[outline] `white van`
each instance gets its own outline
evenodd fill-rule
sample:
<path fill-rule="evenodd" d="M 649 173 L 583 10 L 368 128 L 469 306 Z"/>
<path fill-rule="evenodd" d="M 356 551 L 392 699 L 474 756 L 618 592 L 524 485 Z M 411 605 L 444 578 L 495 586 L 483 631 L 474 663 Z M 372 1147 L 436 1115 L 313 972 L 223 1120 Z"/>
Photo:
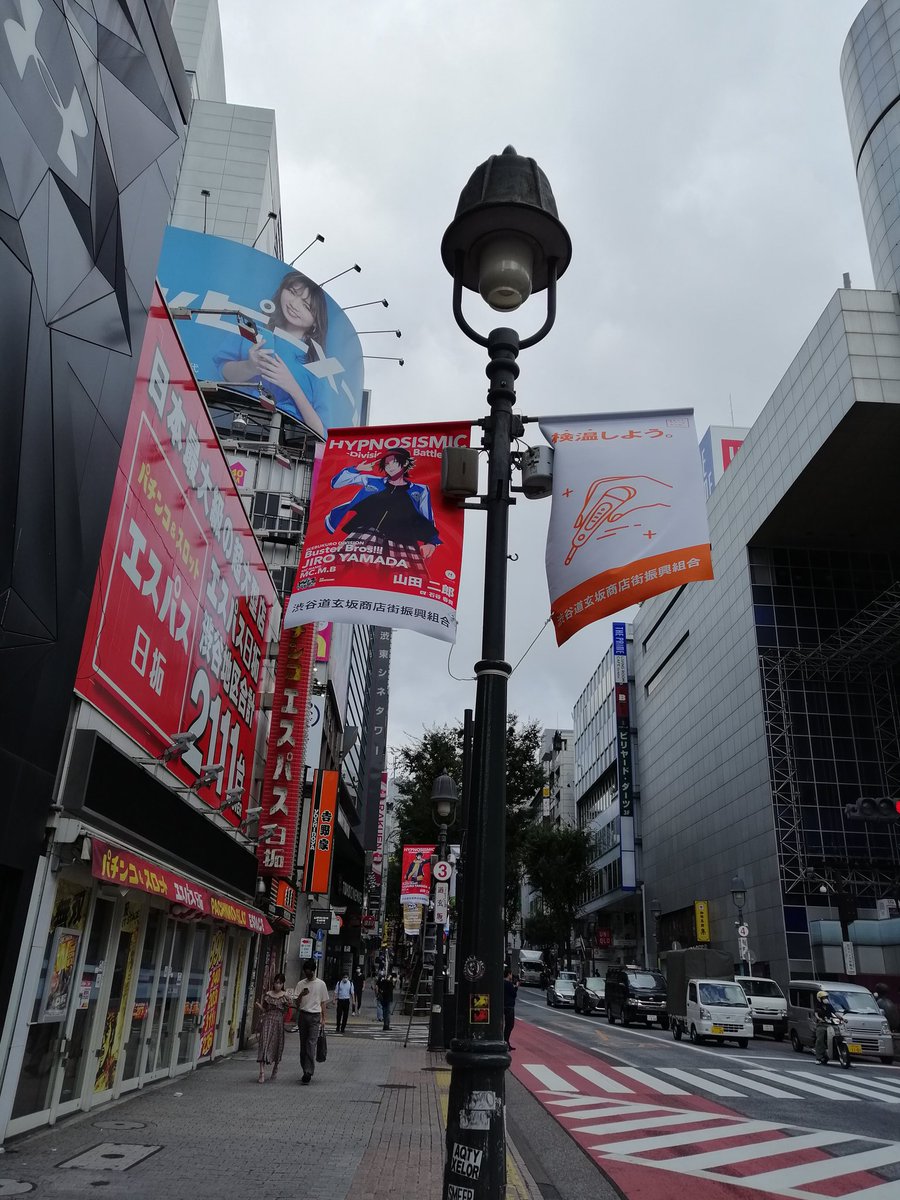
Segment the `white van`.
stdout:
<path fill-rule="evenodd" d="M 742 1049 L 746 1048 L 754 1033 L 752 1014 L 747 997 L 739 984 L 728 980 L 716 979 L 691 979 L 688 984 L 685 1017 L 684 1022 L 692 1042 L 704 1042 L 710 1037 L 722 1044 L 726 1039 L 735 1040 Z"/>
<path fill-rule="evenodd" d="M 742 987 L 750 1005 L 755 1035 L 770 1035 L 777 1041 L 783 1041 L 787 1031 L 787 1001 L 780 987 L 774 980 L 767 977 L 735 976 L 735 981 Z"/>
<path fill-rule="evenodd" d="M 793 1049 L 799 1053 L 808 1047 L 813 1047 L 815 1039 L 814 1007 L 817 991 L 827 991 L 831 1004 L 844 1020 L 844 1037 L 851 1054 L 877 1057 L 886 1065 L 893 1063 L 893 1041 L 888 1023 L 869 990 L 858 984 L 829 981 L 792 980 L 789 984 L 788 1022 L 790 1039 Z"/>

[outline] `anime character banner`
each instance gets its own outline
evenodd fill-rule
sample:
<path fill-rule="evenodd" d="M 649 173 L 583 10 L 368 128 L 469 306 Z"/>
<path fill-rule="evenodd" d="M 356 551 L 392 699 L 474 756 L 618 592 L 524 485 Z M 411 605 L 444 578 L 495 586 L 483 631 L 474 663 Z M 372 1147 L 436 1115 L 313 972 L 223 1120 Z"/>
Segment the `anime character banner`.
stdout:
<path fill-rule="evenodd" d="M 215 381 L 252 397 L 268 396 L 276 407 L 322 436 L 332 427 L 361 424 L 363 417 L 363 367 L 361 346 L 353 324 L 333 299 L 309 276 L 274 257 L 232 240 L 169 226 L 166 231 L 157 274 L 168 305 L 192 310 L 190 318 L 178 321 L 178 331 L 196 378 Z"/>
<path fill-rule="evenodd" d="M 285 609 L 285 629 L 316 620 L 406 628 L 450 642 L 455 641 L 463 536 L 463 509 L 443 497 L 440 487 L 442 453 L 445 447 L 469 445 L 469 424 L 435 424 L 334 430 L 328 439 L 312 493 L 308 531 L 294 589 Z"/>
<path fill-rule="evenodd" d="M 435 851 L 435 845 L 403 845 L 401 875 L 401 905 L 417 905 L 429 901 L 431 884 L 431 857 Z"/>
<path fill-rule="evenodd" d="M 713 578 L 703 481 L 692 410 L 669 410 L 653 412 L 545 418 L 540 421 L 541 431 L 554 448 L 553 492 L 546 556 L 552 616 L 559 646 L 587 624 L 688 582 Z"/>

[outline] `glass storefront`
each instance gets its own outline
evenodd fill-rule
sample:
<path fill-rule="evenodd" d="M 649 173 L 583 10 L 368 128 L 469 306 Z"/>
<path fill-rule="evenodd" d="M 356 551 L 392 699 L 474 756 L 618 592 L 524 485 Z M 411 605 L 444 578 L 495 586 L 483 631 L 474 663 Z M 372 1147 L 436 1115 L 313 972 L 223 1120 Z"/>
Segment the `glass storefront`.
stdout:
<path fill-rule="evenodd" d="M 248 930 L 172 914 L 167 901 L 130 889 L 98 885 L 86 870 L 75 867 L 58 877 L 42 965 L 29 1015 L 24 1054 L 7 1134 L 13 1135 L 49 1123 L 70 1112 L 104 1102 L 128 1090 L 193 1067 L 200 1061 L 238 1049 L 251 936 Z"/>

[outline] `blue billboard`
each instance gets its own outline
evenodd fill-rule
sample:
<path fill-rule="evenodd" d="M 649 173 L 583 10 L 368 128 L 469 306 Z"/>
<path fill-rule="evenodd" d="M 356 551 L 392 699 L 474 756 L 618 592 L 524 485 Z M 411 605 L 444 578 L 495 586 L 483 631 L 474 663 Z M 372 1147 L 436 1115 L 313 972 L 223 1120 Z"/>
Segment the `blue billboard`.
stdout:
<path fill-rule="evenodd" d="M 361 345 L 352 323 L 333 299 L 308 276 L 271 256 L 234 241 L 170 226 L 166 231 L 157 276 L 169 307 L 195 310 L 191 318 L 175 322 L 184 348 L 197 379 L 232 386 L 239 392 L 272 404 L 324 438 L 328 429 L 359 425 L 362 419 L 363 366 Z"/>

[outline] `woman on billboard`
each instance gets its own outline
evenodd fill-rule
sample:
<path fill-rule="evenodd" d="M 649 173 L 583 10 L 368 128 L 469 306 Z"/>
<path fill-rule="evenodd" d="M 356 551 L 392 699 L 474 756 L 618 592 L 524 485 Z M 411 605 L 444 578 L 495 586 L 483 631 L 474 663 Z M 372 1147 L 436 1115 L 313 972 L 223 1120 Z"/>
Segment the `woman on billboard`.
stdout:
<path fill-rule="evenodd" d="M 321 379 L 309 371 L 306 364 L 324 358 L 328 324 L 325 292 L 302 272 L 290 271 L 281 281 L 271 301 L 272 311 L 264 332 L 249 317 L 239 321 L 241 336 L 235 349 L 219 352 L 214 360 L 226 382 L 261 385 L 270 394 L 278 409 L 295 416 L 317 434 L 324 437 L 328 427 L 342 423 L 343 415 L 332 412 L 334 402 L 339 396 L 329 378 Z"/>
<path fill-rule="evenodd" d="M 426 563 L 441 542 L 434 520 L 429 489 L 426 485 L 411 482 L 409 472 L 414 468 L 415 460 L 407 449 L 401 447 L 387 452 L 379 461 L 343 468 L 331 481 L 332 489 L 353 485 L 358 489 L 350 500 L 332 509 L 325 519 L 325 527 L 333 535 L 349 512 L 354 514 L 341 526 L 346 538 L 336 552 L 345 561 L 393 567 L 402 563 L 409 569 L 427 574 Z"/>

